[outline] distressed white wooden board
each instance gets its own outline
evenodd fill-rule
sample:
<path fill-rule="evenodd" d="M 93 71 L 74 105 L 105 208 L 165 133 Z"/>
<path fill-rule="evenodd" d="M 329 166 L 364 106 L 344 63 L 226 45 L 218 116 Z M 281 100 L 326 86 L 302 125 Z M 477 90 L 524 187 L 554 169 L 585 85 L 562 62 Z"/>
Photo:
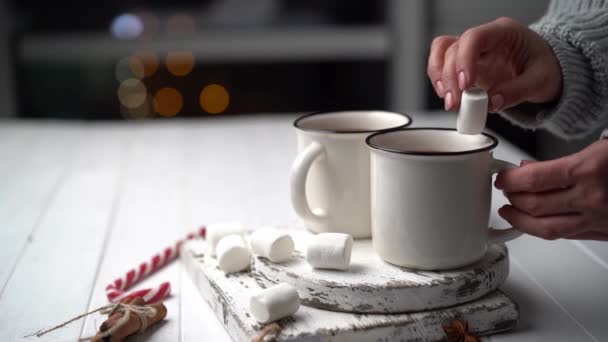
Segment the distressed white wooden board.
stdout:
<path fill-rule="evenodd" d="M 297 288 L 303 300 L 307 305 L 327 310 L 364 313 L 393 313 L 419 311 L 446 307 L 475 300 L 497 289 L 507 278 L 509 271 L 509 262 L 507 248 L 503 245 L 492 245 L 482 260 L 474 264 L 454 270 L 438 272 L 412 270 L 395 266 L 385 262 L 374 252 L 371 240 L 355 240 L 352 251 L 350 268 L 346 271 L 315 269 L 308 264 L 304 256 L 307 243 L 313 234 L 303 230 L 288 230 L 295 242 L 295 252 L 291 259 L 283 263 L 272 263 L 268 259 L 260 257 L 253 258 L 253 274 L 264 287 L 281 282 L 289 283 Z"/>
<path fill-rule="evenodd" d="M 413 341 L 417 340 L 436 341 L 445 339 L 443 327 L 455 318 L 468 321 L 471 331 L 478 335 L 486 335 L 510 330 L 516 325 L 519 315 L 517 304 L 497 290 L 474 302 L 437 310 L 407 314 L 357 314 L 322 310 L 302 305 L 295 315 L 278 321 L 283 329 L 278 337 L 278 341 Z M 243 272 L 226 276 L 218 267 L 215 259 L 206 254 L 206 246 L 204 241 L 198 240 L 184 244 L 181 255 L 181 261 L 200 292 L 223 323 L 226 330 L 235 341 L 246 341 L 257 335 L 262 327 L 249 313 L 248 305 L 250 296 L 261 289 L 256 280 L 250 272 Z"/>

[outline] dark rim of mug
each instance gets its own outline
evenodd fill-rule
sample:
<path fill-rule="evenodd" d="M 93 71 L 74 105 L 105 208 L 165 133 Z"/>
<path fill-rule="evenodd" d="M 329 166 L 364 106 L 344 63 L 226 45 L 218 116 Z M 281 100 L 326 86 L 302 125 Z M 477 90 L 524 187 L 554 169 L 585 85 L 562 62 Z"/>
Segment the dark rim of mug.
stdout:
<path fill-rule="evenodd" d="M 372 133 L 381 132 L 389 130 L 395 130 L 407 127 L 409 125 L 412 123 L 412 119 L 408 114 L 387 111 L 377 110 L 347 110 L 343 111 L 333 111 L 329 112 L 325 111 L 315 112 L 308 114 L 302 116 L 295 120 L 293 124 L 294 127 L 300 130 L 310 132 L 327 133 L 342 134 L 365 133 Z M 390 127 L 382 129 L 372 130 L 339 131 L 322 129 L 314 129 L 306 128 L 299 126 L 300 122 L 310 117 L 322 115 L 344 113 L 365 112 L 367 111 L 372 112 L 380 112 L 390 114 L 398 115 L 404 117 L 409 121 L 407 123 L 397 126 Z"/>
<path fill-rule="evenodd" d="M 366 138 L 366 144 L 373 149 L 394 153 L 410 155 L 433 156 L 449 156 L 471 154 L 491 150 L 498 145 L 498 139 L 488 133 L 482 132 L 483 135 L 491 139 L 492 143 L 481 148 L 463 151 L 447 152 L 416 151 L 400 150 L 382 147 L 372 142 L 373 138 L 380 135 L 393 133 L 400 131 L 426 130 L 431 131 L 452 131 L 457 132 L 457 130 L 452 128 L 422 127 L 417 127 L 413 128 L 402 128 L 386 130 L 375 133 Z"/>

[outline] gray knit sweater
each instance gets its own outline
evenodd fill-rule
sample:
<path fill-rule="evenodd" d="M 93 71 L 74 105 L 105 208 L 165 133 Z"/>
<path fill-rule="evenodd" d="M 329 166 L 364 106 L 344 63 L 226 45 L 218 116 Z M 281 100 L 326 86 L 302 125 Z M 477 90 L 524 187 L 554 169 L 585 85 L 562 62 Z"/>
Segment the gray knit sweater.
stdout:
<path fill-rule="evenodd" d="M 608 0 L 552 0 L 546 14 L 531 27 L 548 41 L 560 62 L 563 78 L 563 87 L 561 95 L 557 103 L 540 105 L 526 103 L 504 111 L 502 115 L 514 123 L 526 128 L 545 128 L 559 136 L 568 139 L 581 138 L 601 127 L 608 127 Z"/>

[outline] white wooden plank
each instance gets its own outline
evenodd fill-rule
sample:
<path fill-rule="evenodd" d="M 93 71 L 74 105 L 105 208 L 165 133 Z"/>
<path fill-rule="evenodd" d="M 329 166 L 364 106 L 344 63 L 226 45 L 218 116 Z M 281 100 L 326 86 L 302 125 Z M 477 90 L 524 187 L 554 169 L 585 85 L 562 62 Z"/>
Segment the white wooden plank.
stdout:
<path fill-rule="evenodd" d="M 186 130 L 186 148 L 188 164 L 186 179 L 188 184 L 186 188 L 190 209 L 188 214 L 190 222 L 204 223 L 239 220 L 252 224 L 261 223 L 285 223 L 297 219 L 292 209 L 287 186 L 290 167 L 296 152 L 295 137 L 291 124 L 295 116 L 291 115 L 274 115 L 222 120 L 212 120 L 193 123 Z"/>
<path fill-rule="evenodd" d="M 214 146 L 206 133 L 213 132 L 216 127 L 223 125 L 216 121 L 210 122 L 183 122 L 185 143 L 183 147 L 185 155 L 184 162 L 184 181 L 185 185 L 184 198 L 184 227 L 191 229 L 210 222 L 219 216 L 212 217 L 211 213 L 216 210 L 215 201 L 206 195 L 208 184 L 215 184 L 207 175 L 206 169 L 211 165 L 217 165 L 205 159 L 205 149 L 209 149 Z M 186 342 L 210 341 L 225 342 L 232 341 L 221 322 L 217 318 L 187 274 L 184 266 L 180 262 L 180 275 L 181 279 L 180 300 L 181 341 Z"/>
<path fill-rule="evenodd" d="M 117 213 L 111 228 L 111 238 L 105 251 L 99 274 L 95 282 L 89 308 L 96 308 L 107 303 L 105 292 L 106 285 L 143 261 L 147 261 L 150 257 L 175 241 L 183 235 L 182 221 L 183 201 L 183 155 L 182 132 L 179 125 L 169 122 L 155 122 L 157 123 L 133 124 L 128 127 L 133 140 L 125 178 L 122 180 L 121 195 L 119 199 Z M 164 281 L 170 281 L 172 286 L 172 297 L 165 301 L 168 311 L 167 319 L 162 325 L 151 329 L 133 340 L 160 341 L 175 341 L 179 339 L 179 314 L 180 281 L 178 265 L 168 265 L 131 289 L 136 289 L 156 286 Z M 86 320 L 82 335 L 87 336 L 93 335 L 104 318 L 97 316 Z"/>
<path fill-rule="evenodd" d="M 79 146 L 74 163 L 69 173 L 40 222 L 0 300 L 0 340 L 5 341 L 19 340 L 25 335 L 44 327 L 49 327 L 86 309 L 86 304 L 94 278 L 114 200 L 117 181 L 119 177 L 122 154 L 122 140 L 119 134 L 105 134 L 89 126 L 84 139 L 72 141 Z M 74 340 L 78 337 L 79 324 L 74 324 L 64 328 L 40 340 Z"/>
<path fill-rule="evenodd" d="M 592 260 L 570 241 L 566 240 L 549 241 L 527 235 L 507 243 L 513 259 L 517 260 L 525 272 L 533 277 L 546 292 L 573 320 L 577 322 L 595 338 L 599 340 L 608 339 L 608 327 L 605 323 L 604 317 L 608 316 L 608 306 L 603 304 L 608 297 L 606 293 L 608 286 L 608 272 L 602 267 Z M 496 190 L 494 194 L 493 207 L 498 208 L 507 202 L 503 195 Z M 504 227 L 508 225 L 494 213 L 491 219 L 492 224 L 498 227 Z"/>
<path fill-rule="evenodd" d="M 608 241 L 573 241 L 573 243 L 583 250 L 584 253 L 589 254 L 590 258 L 600 265 L 608 271 Z"/>
<path fill-rule="evenodd" d="M 540 285 L 533 280 L 532 275 L 526 272 L 518 261 L 511 256 L 512 261 L 511 274 L 501 289 L 518 303 L 520 310 L 520 320 L 515 330 L 508 333 L 492 336 L 489 340 L 500 342 L 536 342 L 540 340 L 549 341 L 593 341 L 592 337 L 583 329 L 550 297 Z"/>
<path fill-rule="evenodd" d="M 39 219 L 44 213 L 68 168 L 71 163 L 75 142 L 82 136 L 78 126 L 60 127 L 53 125 L 41 125 L 33 127 L 25 125 L 20 125 L 13 128 L 15 138 L 9 143 L 0 142 L 0 210 L 0 220 L 2 227 L 0 231 L 0 295 L 3 290 L 14 267 Z"/>

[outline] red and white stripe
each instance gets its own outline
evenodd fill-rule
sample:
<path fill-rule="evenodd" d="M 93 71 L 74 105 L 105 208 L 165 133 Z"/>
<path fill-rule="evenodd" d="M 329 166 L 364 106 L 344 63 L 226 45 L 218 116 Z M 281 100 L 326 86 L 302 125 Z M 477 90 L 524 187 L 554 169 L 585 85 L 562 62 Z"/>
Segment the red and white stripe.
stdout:
<path fill-rule="evenodd" d="M 139 290 L 128 293 L 126 291 L 132 286 L 150 274 L 153 273 L 168 263 L 174 260 L 179 254 L 180 247 L 184 241 L 193 239 L 197 237 L 205 238 L 206 232 L 206 227 L 202 226 L 198 231 L 190 233 L 182 240 L 180 240 L 171 246 L 166 247 L 163 251 L 155 255 L 146 262 L 142 262 L 139 266 L 130 270 L 122 277 L 118 278 L 106 287 L 106 294 L 110 302 L 117 302 L 127 298 L 142 297 L 146 303 L 152 303 L 160 300 L 169 295 L 171 286 L 169 282 L 164 282 L 157 287 Z"/>

